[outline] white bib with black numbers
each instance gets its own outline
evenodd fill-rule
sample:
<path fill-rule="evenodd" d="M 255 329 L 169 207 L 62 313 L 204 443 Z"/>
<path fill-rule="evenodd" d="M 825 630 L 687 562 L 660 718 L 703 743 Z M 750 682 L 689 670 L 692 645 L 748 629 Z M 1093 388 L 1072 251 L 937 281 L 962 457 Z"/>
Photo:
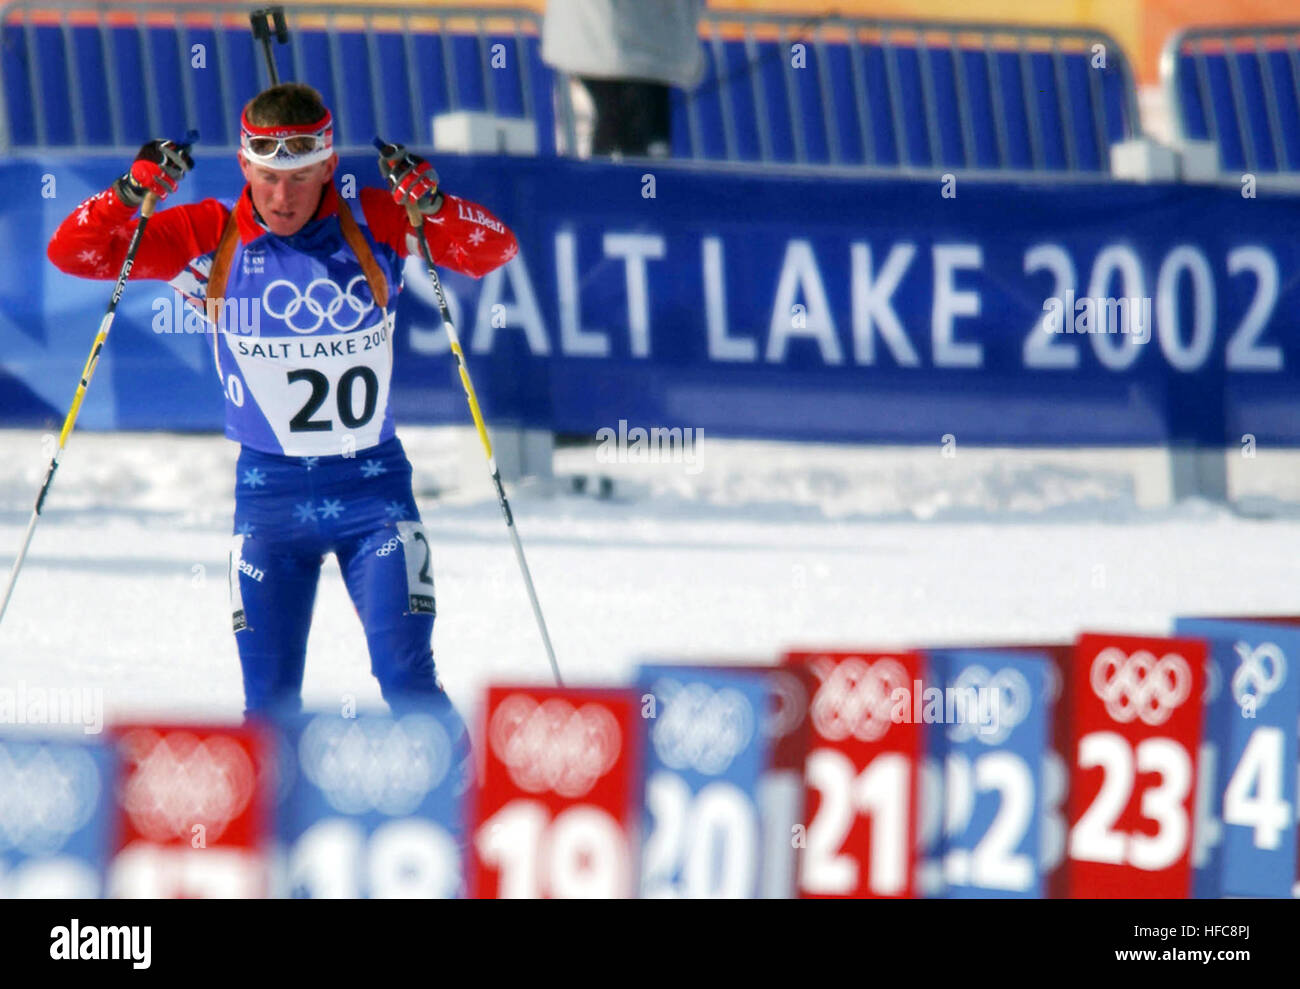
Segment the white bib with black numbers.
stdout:
<path fill-rule="evenodd" d="M 251 337 L 227 336 L 226 343 L 250 396 L 284 454 L 293 456 L 331 455 L 368 448 L 381 442 L 391 383 L 392 365 L 392 315 L 383 312 L 378 323 L 356 332 L 290 337 Z"/>
<path fill-rule="evenodd" d="M 390 400 L 393 359 L 393 314 L 377 305 L 360 264 L 343 237 L 336 215 L 313 221 L 290 238 L 266 234 L 235 249 L 226 287 L 227 310 L 240 318 L 225 320 L 216 338 L 215 356 L 226 397 L 226 435 L 255 449 L 292 456 L 348 455 L 382 443 L 395 435 Z M 401 282 L 391 251 L 377 247 L 374 254 L 389 286 L 389 297 L 394 300 Z"/>

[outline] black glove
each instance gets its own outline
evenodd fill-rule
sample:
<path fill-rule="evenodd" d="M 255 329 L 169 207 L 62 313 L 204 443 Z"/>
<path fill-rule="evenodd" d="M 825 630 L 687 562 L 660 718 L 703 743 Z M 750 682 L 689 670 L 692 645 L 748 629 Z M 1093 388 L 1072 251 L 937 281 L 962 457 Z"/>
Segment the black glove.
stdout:
<path fill-rule="evenodd" d="M 409 152 L 401 145 L 386 145 L 379 157 L 379 167 L 397 203 L 403 207 L 414 204 L 423 215 L 430 216 L 435 214 L 442 208 L 443 196 L 438 188 L 439 178 L 433 166 L 423 158 Z"/>
<path fill-rule="evenodd" d="M 122 204 L 135 208 L 142 203 L 147 193 L 153 192 L 160 201 L 170 192 L 175 191 L 181 178 L 194 167 L 194 163 L 186 148 L 167 139 L 151 141 L 142 146 L 128 171 L 119 178 L 113 185 Z"/>

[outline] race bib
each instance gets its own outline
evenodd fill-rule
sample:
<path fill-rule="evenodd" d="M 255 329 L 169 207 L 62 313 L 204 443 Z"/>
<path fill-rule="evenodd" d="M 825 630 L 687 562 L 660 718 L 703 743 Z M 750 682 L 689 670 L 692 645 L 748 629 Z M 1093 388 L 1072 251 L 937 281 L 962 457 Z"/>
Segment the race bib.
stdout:
<path fill-rule="evenodd" d="M 227 388 L 227 401 L 240 408 L 249 403 L 248 414 L 261 413 L 283 452 L 290 456 L 336 455 L 380 443 L 388 406 L 392 367 L 392 314 L 385 313 L 375 325 L 349 333 L 248 337 L 227 335 L 225 343 L 243 382 L 238 394 Z M 332 317 L 340 320 L 349 311 L 346 306 Z M 309 326 L 316 318 L 301 317 Z M 326 304 L 323 318 L 332 312 Z"/>

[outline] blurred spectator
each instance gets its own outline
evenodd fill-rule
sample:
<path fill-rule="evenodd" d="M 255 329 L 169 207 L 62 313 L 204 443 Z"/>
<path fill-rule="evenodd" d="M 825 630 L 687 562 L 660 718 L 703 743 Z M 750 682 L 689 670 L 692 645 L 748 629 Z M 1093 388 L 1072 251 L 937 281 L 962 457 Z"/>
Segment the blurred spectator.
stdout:
<path fill-rule="evenodd" d="M 669 86 L 691 89 L 703 74 L 703 53 L 698 35 L 698 23 L 704 0 L 548 0 L 543 27 L 542 57 L 554 69 L 570 75 L 570 95 L 577 120 L 577 147 L 569 150 L 578 155 L 629 155 L 667 157 L 670 139 Z"/>

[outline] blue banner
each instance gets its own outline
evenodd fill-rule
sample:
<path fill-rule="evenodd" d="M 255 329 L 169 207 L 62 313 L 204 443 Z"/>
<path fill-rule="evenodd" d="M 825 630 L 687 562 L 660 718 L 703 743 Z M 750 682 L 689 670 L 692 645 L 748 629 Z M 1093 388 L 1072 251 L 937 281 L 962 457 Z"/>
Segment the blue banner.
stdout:
<path fill-rule="evenodd" d="M 1297 726 L 1300 722 L 1300 680 L 1294 673 L 1300 657 L 1300 628 L 1258 622 L 1183 618 L 1175 622 L 1175 634 L 1200 637 L 1208 640 L 1211 669 L 1197 792 L 1197 816 L 1193 846 L 1194 895 L 1201 899 L 1234 896 L 1290 897 L 1297 877 Z"/>
<path fill-rule="evenodd" d="M 1060 444 L 1300 444 L 1300 343 L 1287 321 L 1300 303 L 1300 286 L 1287 274 L 1300 268 L 1300 198 L 1180 185 L 1108 183 L 1031 184 L 781 175 L 657 163 L 653 167 L 547 159 L 447 156 L 436 160 L 445 188 L 491 208 L 520 236 L 520 257 L 481 280 L 447 273 L 445 284 L 488 420 L 590 435 L 603 428 L 693 427 L 718 435 L 863 442 Z M 12 159 L 0 167 L 0 235 L 0 422 L 53 423 L 62 417 L 106 301 L 109 287 L 60 274 L 43 258 L 48 237 L 81 198 L 104 187 L 124 166 L 115 157 Z M 166 310 L 171 294 L 157 282 L 130 285 L 80 421 L 91 428 L 219 429 L 223 402 L 203 334 L 186 333 Z M 418 260 L 409 259 L 400 304 L 394 400 L 398 422 L 468 422 L 429 283 Z M 169 203 L 235 196 L 242 184 L 232 156 L 199 156 L 199 167 Z M 338 178 L 344 195 L 379 181 L 373 158 L 344 158 Z"/>
<path fill-rule="evenodd" d="M 647 665 L 639 668 L 637 682 L 646 692 L 642 710 L 646 732 L 644 844 L 640 894 L 646 898 L 753 898 L 760 894 L 763 843 L 760 788 L 769 763 L 771 739 L 764 729 L 772 702 L 770 687 L 762 673 L 699 668 Z"/>

